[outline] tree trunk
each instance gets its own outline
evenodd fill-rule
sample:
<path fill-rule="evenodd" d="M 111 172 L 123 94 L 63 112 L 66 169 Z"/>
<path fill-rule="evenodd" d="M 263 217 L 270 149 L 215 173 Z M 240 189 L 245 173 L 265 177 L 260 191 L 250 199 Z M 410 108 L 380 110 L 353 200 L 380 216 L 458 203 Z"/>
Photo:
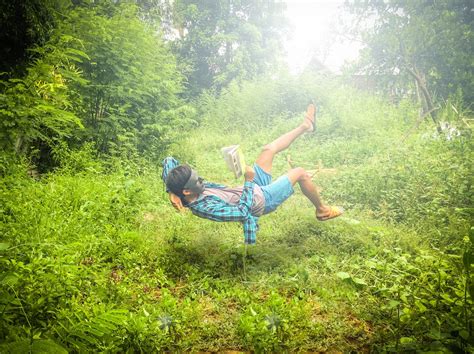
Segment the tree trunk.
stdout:
<path fill-rule="evenodd" d="M 417 100 L 420 105 L 420 109 L 419 116 L 422 116 L 425 111 L 425 104 L 421 97 L 420 92 L 419 86 L 417 80 L 414 80 L 416 89 L 416 92 Z"/>
<path fill-rule="evenodd" d="M 424 99 L 426 106 L 424 111 L 429 113 L 430 116 L 436 126 L 438 133 L 443 132 L 440 125 L 436 118 L 436 112 L 435 114 L 436 109 L 434 106 L 430 93 L 429 93 L 425 83 L 415 66 L 413 69 L 406 65 L 406 68 L 410 74 L 414 77 L 418 86 L 420 89 Z"/>

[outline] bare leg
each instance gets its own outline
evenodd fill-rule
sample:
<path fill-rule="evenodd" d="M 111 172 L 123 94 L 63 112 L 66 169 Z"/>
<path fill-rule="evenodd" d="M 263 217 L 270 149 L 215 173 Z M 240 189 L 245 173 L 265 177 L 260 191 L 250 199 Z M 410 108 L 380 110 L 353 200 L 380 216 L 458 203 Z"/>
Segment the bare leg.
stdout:
<path fill-rule="evenodd" d="M 311 179 L 307 172 L 303 168 L 299 167 L 290 170 L 287 175 L 293 186 L 298 182 L 303 193 L 311 202 L 316 208 L 318 214 L 324 214 L 327 210 L 328 207 L 323 203 L 319 194 L 316 187 L 311 180 Z"/>
<path fill-rule="evenodd" d="M 307 109 L 305 118 L 302 124 L 301 124 L 296 128 L 287 133 L 286 133 L 267 145 L 265 145 L 262 151 L 256 160 L 256 162 L 262 169 L 268 173 L 271 173 L 272 165 L 274 156 L 278 153 L 288 148 L 294 140 L 307 131 L 311 130 L 314 122 L 315 110 L 314 105 L 310 104 Z"/>
<path fill-rule="evenodd" d="M 256 162 L 262 169 L 268 173 L 271 173 L 272 165 L 274 156 L 281 151 L 282 151 L 289 147 L 294 140 L 306 131 L 305 127 L 299 126 L 298 127 L 287 133 L 281 136 L 269 144 L 265 145 L 260 154 L 256 160 Z"/>
<path fill-rule="evenodd" d="M 321 220 L 332 218 L 338 216 L 342 213 L 343 209 L 336 207 L 331 207 L 325 204 L 321 199 L 316 187 L 313 183 L 308 173 L 302 168 L 298 167 L 290 170 L 287 175 L 293 186 L 297 181 L 303 193 L 311 202 L 315 206 L 316 210 L 316 217 Z"/>

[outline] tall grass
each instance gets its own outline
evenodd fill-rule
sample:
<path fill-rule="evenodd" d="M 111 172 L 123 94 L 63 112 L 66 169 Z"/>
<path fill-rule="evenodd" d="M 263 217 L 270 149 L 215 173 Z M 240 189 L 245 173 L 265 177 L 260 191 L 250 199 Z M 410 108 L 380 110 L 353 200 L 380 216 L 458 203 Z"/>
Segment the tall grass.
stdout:
<path fill-rule="evenodd" d="M 87 146 L 81 151 L 60 150 L 56 154 L 61 166 L 56 172 L 35 179 L 28 176 L 29 166 L 3 154 L 0 187 L 0 266 L 1 352 L 16 352 L 48 347 L 58 351 L 83 352 L 87 351 L 136 352 L 214 350 L 305 351 L 472 350 L 472 328 L 472 236 L 468 237 L 472 213 L 472 139 L 467 128 L 455 140 L 432 136 L 433 128 L 428 123 L 403 142 L 404 134 L 417 118 L 417 108 L 404 101 L 396 107 L 376 97 L 360 94 L 336 82 L 308 76 L 299 79 L 284 77 L 277 81 L 268 79 L 231 87 L 219 97 L 204 96 L 197 104 L 199 126 L 172 146 L 169 153 L 195 166 L 201 175 L 212 181 L 237 185 L 220 156 L 220 147 L 241 143 L 248 163 L 256 158 L 262 145 L 300 123 L 309 99 L 315 100 L 319 110 L 315 133 L 304 135 L 274 161 L 274 176 L 287 172 L 286 154 L 308 170 L 324 167 L 314 176 L 325 200 L 346 206 L 345 216 L 325 224 L 315 221 L 313 208 L 299 191 L 273 214 L 261 218 L 256 247 L 244 247 L 241 227 L 235 223 L 213 223 L 185 213 L 179 214 L 170 206 L 160 178 L 159 163 L 148 164 L 138 159 L 97 161 Z"/>

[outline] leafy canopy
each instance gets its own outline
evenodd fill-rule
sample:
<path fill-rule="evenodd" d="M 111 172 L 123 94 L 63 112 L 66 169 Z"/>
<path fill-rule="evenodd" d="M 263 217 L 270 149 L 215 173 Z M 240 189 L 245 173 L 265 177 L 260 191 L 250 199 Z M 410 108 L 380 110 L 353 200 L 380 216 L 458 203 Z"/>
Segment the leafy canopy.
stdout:
<path fill-rule="evenodd" d="M 174 27 L 178 29 L 179 36 L 174 42 L 175 51 L 179 59 L 188 63 L 188 72 L 189 94 L 194 95 L 205 89 L 214 88 L 219 90 L 235 79 L 250 79 L 277 66 L 278 56 L 282 51 L 282 45 L 281 41 L 286 27 L 286 21 L 284 17 L 284 4 L 276 1 L 226 0 L 211 1 L 177 0 L 174 5 L 173 14 Z"/>
<path fill-rule="evenodd" d="M 353 29 L 361 38 L 366 45 L 359 68 L 363 68 L 370 73 L 393 76 L 399 72 L 407 78 L 407 70 L 414 70 L 420 73 L 427 82 L 428 89 L 445 98 L 459 90 L 463 92 L 467 102 L 472 102 L 474 89 L 474 81 L 472 69 L 472 53 L 474 48 L 473 17 L 474 6 L 471 0 L 446 0 L 434 1 L 430 0 L 410 1 L 397 0 L 383 1 L 372 0 L 366 1 L 358 0 L 347 4 L 351 12 L 357 16 L 357 25 Z"/>
<path fill-rule="evenodd" d="M 182 77 L 177 71 L 175 59 L 158 36 L 137 17 L 137 8 L 132 5 L 122 5 L 109 17 L 98 13 L 99 9 L 91 9 L 79 8 L 71 12 L 62 26 L 61 31 L 81 39 L 85 51 L 91 59 L 82 63 L 83 76 L 88 80 L 88 84 L 79 88 L 82 101 L 77 110 L 83 121 L 86 128 L 79 140 L 91 140 L 95 142 L 100 151 L 109 153 L 122 148 L 159 152 L 170 140 L 174 134 L 170 127 L 179 127 L 186 122 L 186 117 L 191 110 L 184 105 L 178 97 L 182 88 Z"/>

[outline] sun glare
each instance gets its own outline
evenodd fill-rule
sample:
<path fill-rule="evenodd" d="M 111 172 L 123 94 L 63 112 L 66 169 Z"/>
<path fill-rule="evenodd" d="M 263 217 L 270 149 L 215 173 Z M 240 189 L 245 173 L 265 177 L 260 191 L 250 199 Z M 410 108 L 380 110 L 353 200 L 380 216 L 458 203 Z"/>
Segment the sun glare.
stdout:
<path fill-rule="evenodd" d="M 298 73 L 302 71 L 314 57 L 318 59 L 325 67 L 334 72 L 339 72 L 343 64 L 347 61 L 351 61 L 356 59 L 360 48 L 360 44 L 347 38 L 347 36 L 338 35 L 336 29 L 339 22 L 343 16 L 348 16 L 342 11 L 343 0 L 286 0 L 287 8 L 287 16 L 289 20 L 292 31 L 286 42 L 285 46 L 287 53 L 287 60 L 291 72 Z"/>

